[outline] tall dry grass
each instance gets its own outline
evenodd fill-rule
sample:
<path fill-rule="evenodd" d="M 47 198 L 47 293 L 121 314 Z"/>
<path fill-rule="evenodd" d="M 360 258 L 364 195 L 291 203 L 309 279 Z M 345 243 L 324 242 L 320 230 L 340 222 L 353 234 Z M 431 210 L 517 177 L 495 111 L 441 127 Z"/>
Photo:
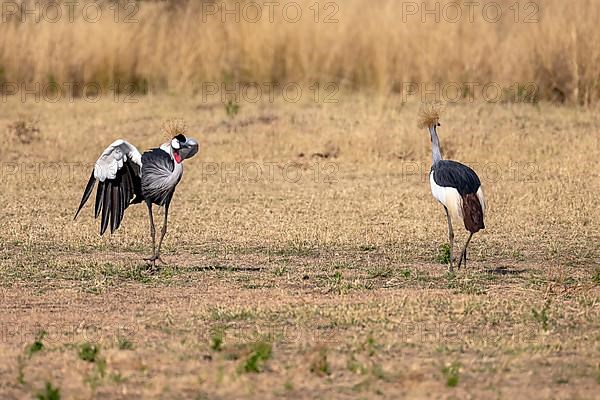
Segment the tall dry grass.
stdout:
<path fill-rule="evenodd" d="M 524 23 L 531 11 L 526 2 L 517 3 L 520 11 L 518 18 L 509 8 L 514 0 L 495 0 L 503 8 L 503 18 L 495 24 L 483 18 L 483 5 L 474 9 L 474 20 L 470 21 L 462 1 L 428 1 L 428 7 L 433 8 L 437 2 L 442 11 L 448 2 L 460 5 L 464 13 L 458 21 L 453 23 L 442 18 L 437 23 L 434 16 L 406 15 L 405 3 L 394 0 L 361 1 L 347 0 L 334 2 L 340 10 L 332 17 L 338 22 L 324 23 L 325 18 L 335 9 L 321 1 L 318 23 L 311 7 L 313 0 L 294 0 L 304 12 L 301 21 L 292 24 L 283 17 L 284 2 L 274 8 L 274 21 L 270 22 L 268 8 L 259 0 L 264 15 L 256 22 L 249 21 L 241 11 L 247 2 L 226 0 L 215 5 L 234 10 L 236 2 L 240 8 L 239 22 L 234 15 L 207 15 L 209 1 L 140 2 L 121 10 L 117 23 L 110 1 L 102 3 L 103 11 L 101 20 L 93 23 L 82 17 L 83 2 L 75 11 L 70 22 L 63 7 L 63 17 L 52 23 L 43 18 L 36 24 L 35 15 L 8 15 L 5 11 L 0 26 L 0 81 L 21 83 L 76 82 L 80 85 L 91 82 L 106 86 L 116 81 L 134 83 L 136 89 L 187 93 L 201 91 L 203 82 L 335 82 L 352 89 L 368 89 L 380 92 L 401 91 L 405 82 L 436 83 L 458 82 L 497 83 L 504 88 L 534 82 L 537 86 L 536 99 L 585 104 L 594 104 L 600 97 L 600 34 L 595 22 L 600 20 L 600 7 L 592 0 L 569 2 L 554 0 L 539 2 L 538 22 Z M 129 12 L 133 13 L 133 22 L 124 21 Z"/>

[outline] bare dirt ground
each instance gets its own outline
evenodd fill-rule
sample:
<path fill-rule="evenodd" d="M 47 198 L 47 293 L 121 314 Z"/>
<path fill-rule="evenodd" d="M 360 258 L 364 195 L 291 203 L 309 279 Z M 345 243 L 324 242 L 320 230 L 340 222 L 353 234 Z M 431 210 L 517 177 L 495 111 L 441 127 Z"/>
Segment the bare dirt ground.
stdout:
<path fill-rule="evenodd" d="M 103 100 L 97 103 L 23 103 L 9 98 L 0 111 L 2 142 L 0 258 L 0 397 L 4 399 L 59 395 L 64 399 L 107 398 L 221 399 L 230 398 L 474 398 L 597 398 L 600 391 L 600 292 L 599 119 L 597 110 L 522 104 L 469 104 L 450 106 L 442 121 L 441 138 L 446 156 L 470 164 L 480 173 L 488 200 L 487 229 L 473 238 L 468 269 L 450 275 L 440 259 L 447 236 L 444 212 L 429 194 L 430 143 L 426 132 L 416 129 L 417 104 L 402 105 L 399 101 L 340 94 L 339 104 L 243 104 L 238 116 L 228 118 L 221 104 L 166 96 L 140 98 L 136 105 Z M 185 117 L 201 146 L 200 154 L 185 164 L 185 174 L 173 201 L 163 258 L 169 263 L 156 273 L 149 273 L 142 259 L 150 250 L 146 210 L 140 205 L 128 210 L 121 230 L 101 238 L 89 204 L 77 221 L 72 220 L 94 160 L 106 145 L 123 136 L 143 150 L 164 142 L 160 122 L 169 117 Z M 37 119 L 39 131 L 14 128 L 15 121 Z"/>

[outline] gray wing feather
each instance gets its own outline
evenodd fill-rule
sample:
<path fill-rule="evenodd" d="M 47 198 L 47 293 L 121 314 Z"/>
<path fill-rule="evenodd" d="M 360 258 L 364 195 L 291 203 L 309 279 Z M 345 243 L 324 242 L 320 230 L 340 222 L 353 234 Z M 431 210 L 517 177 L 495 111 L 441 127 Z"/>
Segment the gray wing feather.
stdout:
<path fill-rule="evenodd" d="M 153 149 L 142 154 L 142 193 L 145 199 L 159 205 L 164 205 L 174 190 L 182 175 L 175 172 L 175 163 L 168 153 L 161 149 Z"/>

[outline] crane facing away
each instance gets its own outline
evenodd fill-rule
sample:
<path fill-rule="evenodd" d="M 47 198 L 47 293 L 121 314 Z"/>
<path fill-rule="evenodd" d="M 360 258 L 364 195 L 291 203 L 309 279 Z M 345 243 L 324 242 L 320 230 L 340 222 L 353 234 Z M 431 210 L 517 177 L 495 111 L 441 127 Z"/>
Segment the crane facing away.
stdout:
<path fill-rule="evenodd" d="M 171 139 L 167 142 L 142 154 L 133 145 L 122 139 L 117 140 L 107 147 L 96 162 L 86 187 L 75 217 L 75 219 L 91 195 L 95 185 L 98 181 L 95 203 L 95 219 L 101 214 L 100 235 L 104 234 L 110 225 L 111 234 L 118 229 L 123 219 L 125 210 L 132 204 L 146 203 L 149 213 L 153 252 L 151 257 L 144 259 L 154 266 L 157 260 L 163 262 L 160 257 L 161 246 L 167 231 L 168 210 L 176 187 L 183 174 L 183 161 L 192 157 L 198 152 L 198 143 L 193 139 L 184 137 L 186 126 L 182 120 L 171 120 L 164 123 L 163 130 Z M 158 246 L 156 248 L 156 232 L 153 215 L 153 205 L 164 206 L 164 221 Z"/>
<path fill-rule="evenodd" d="M 476 173 L 469 167 L 456 161 L 444 160 L 441 153 L 440 144 L 436 128 L 440 126 L 439 119 L 441 106 L 437 104 L 426 104 L 420 109 L 418 128 L 428 129 L 432 144 L 432 165 L 430 173 L 430 185 L 433 196 L 444 206 L 447 218 L 450 246 L 450 272 L 454 272 L 453 261 L 454 235 L 452 222 L 461 221 L 469 233 L 468 238 L 458 260 L 458 270 L 462 263 L 466 266 L 467 260 L 467 248 L 474 234 L 485 228 L 484 219 L 486 204 L 480 180 Z"/>

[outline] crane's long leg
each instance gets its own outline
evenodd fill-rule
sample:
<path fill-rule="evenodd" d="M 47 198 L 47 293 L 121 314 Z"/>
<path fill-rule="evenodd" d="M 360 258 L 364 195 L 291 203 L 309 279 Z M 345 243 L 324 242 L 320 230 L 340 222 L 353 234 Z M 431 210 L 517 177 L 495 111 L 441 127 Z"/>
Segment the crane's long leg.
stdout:
<path fill-rule="evenodd" d="M 471 232 L 466 242 L 463 250 L 462 250 L 460 258 L 458 264 L 458 269 L 460 269 L 462 263 L 464 258 L 465 267 L 466 269 L 466 264 L 467 248 L 473 236 L 473 233 Z"/>
<path fill-rule="evenodd" d="M 447 208 L 445 206 L 446 216 L 447 214 L 448 230 L 450 250 L 450 265 L 449 269 L 452 273 L 454 269 L 453 264 L 453 258 L 454 238 L 454 234 L 450 215 Z"/>
<path fill-rule="evenodd" d="M 156 233 L 154 221 L 153 217 L 152 204 L 151 202 L 146 202 L 149 212 L 150 227 L 150 231 L 152 239 L 152 256 L 148 258 L 145 258 L 145 261 L 155 261 L 156 243 Z"/>
<path fill-rule="evenodd" d="M 168 202 L 165 206 L 165 213 L 163 225 L 161 232 L 161 236 L 159 241 L 158 248 L 156 255 L 156 259 L 164 263 L 165 262 L 160 259 L 160 252 L 163 240 L 167 232 L 168 213 L 169 207 L 169 206 Z"/>

